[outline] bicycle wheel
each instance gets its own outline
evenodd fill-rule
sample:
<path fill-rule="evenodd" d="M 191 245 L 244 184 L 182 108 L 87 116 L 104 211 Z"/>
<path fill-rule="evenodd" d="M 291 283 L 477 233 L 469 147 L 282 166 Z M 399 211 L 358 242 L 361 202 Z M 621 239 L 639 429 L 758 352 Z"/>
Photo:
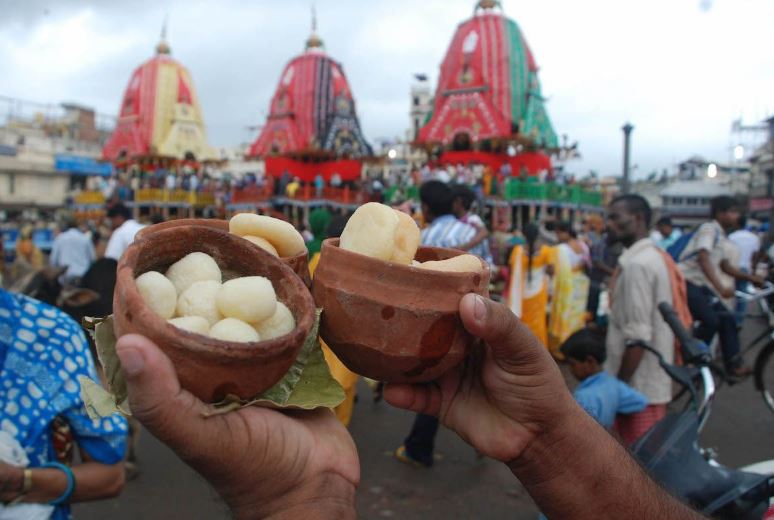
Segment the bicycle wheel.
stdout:
<path fill-rule="evenodd" d="M 774 414 L 774 341 L 772 341 L 761 350 L 756 359 L 754 370 L 755 384 L 757 390 L 761 392 L 763 399 Z"/>

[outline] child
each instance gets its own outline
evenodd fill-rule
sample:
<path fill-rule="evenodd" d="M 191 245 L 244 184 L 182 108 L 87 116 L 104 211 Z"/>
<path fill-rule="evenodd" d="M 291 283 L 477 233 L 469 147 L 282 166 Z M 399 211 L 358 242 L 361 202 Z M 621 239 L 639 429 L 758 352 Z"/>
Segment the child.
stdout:
<path fill-rule="evenodd" d="M 583 329 L 573 334 L 559 347 L 568 362 L 573 376 L 580 381 L 573 394 L 579 405 L 606 429 L 611 429 L 617 414 L 628 414 L 642 411 L 648 404 L 646 397 L 615 377 L 605 372 L 602 367 L 606 357 L 606 353 L 604 337 L 598 332 L 591 329 Z"/>

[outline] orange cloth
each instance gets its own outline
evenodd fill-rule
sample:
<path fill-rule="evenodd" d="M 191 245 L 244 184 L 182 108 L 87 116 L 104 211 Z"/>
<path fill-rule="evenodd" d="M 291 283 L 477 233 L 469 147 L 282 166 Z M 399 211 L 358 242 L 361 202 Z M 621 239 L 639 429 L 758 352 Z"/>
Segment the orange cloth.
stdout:
<path fill-rule="evenodd" d="M 659 250 L 665 262 L 669 276 L 672 293 L 672 305 L 680 321 L 686 329 L 690 331 L 693 325 L 693 319 L 688 305 L 687 294 L 687 287 L 685 277 L 669 253 L 660 249 Z M 675 364 L 682 365 L 682 353 L 679 341 L 675 338 Z"/>

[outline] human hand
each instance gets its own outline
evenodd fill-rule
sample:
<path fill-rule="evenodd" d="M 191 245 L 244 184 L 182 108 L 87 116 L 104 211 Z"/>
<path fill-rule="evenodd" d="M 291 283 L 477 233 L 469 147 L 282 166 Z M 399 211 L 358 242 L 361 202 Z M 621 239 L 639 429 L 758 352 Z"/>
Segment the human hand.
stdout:
<path fill-rule="evenodd" d="M 210 407 L 182 388 L 170 361 L 153 342 L 143 336 L 131 334 L 120 337 L 115 348 L 126 374 L 131 412 L 153 435 L 173 449 L 178 456 L 209 481 L 232 510 L 236 518 L 296 518 L 305 515 L 347 518 L 355 518 L 354 497 L 360 474 L 358 457 L 354 443 L 346 430 L 329 410 L 299 411 L 279 411 L 257 407 L 248 407 L 221 415 L 204 417 Z"/>
<path fill-rule="evenodd" d="M 752 275 L 750 278 L 750 282 L 755 286 L 759 288 L 764 287 L 766 283 L 766 282 L 765 278 L 756 275 Z"/>
<path fill-rule="evenodd" d="M 736 292 L 734 287 L 723 287 L 721 291 L 720 292 L 720 297 L 724 299 L 729 299 L 735 297 Z"/>
<path fill-rule="evenodd" d="M 6 503 L 12 501 L 22 492 L 24 469 L 19 467 L 13 466 L 0 461 L 0 503 Z"/>
<path fill-rule="evenodd" d="M 476 295 L 468 294 L 460 302 L 460 313 L 463 324 L 470 333 L 485 341 L 479 352 L 474 352 L 466 365 L 450 371 L 431 384 L 417 385 L 388 384 L 384 393 L 385 399 L 396 407 L 436 416 L 481 453 L 504 462 L 512 462 L 519 458 L 534 440 L 548 432 L 555 432 L 567 417 L 572 416 L 577 410 L 557 366 L 546 349 L 507 307 Z"/>

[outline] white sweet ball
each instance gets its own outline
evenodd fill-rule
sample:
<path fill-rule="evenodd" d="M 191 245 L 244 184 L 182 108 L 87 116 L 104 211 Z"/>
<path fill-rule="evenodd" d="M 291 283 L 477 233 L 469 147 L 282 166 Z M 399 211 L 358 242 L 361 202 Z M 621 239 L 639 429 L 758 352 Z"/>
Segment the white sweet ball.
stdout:
<path fill-rule="evenodd" d="M 177 290 L 178 294 L 181 294 L 195 282 L 208 280 L 220 283 L 222 279 L 221 271 L 214 259 L 205 253 L 199 252 L 194 252 L 189 254 L 177 262 L 171 265 L 167 271 L 166 275 L 174 285 Z"/>
<path fill-rule="evenodd" d="M 272 254 L 273 256 L 278 257 L 279 255 L 276 248 L 267 240 L 261 237 L 249 235 L 247 235 L 241 238 L 243 238 Z"/>
<path fill-rule="evenodd" d="M 390 260 L 394 262 L 409 265 L 412 261 L 416 253 L 420 243 L 420 231 L 414 219 L 409 215 L 400 211 L 394 210 L 399 220 L 398 226 L 394 235 L 395 245 L 392 256 Z"/>
<path fill-rule="evenodd" d="M 216 299 L 217 308 L 223 316 L 239 319 L 246 322 L 253 323 L 262 321 L 274 315 L 277 305 L 276 295 L 273 287 L 269 279 L 259 276 L 250 276 L 229 280 L 223 284 L 217 294 Z"/>
<path fill-rule="evenodd" d="M 296 324 L 292 313 L 285 304 L 281 302 L 277 302 L 276 310 L 273 316 L 261 322 L 253 324 L 256 330 L 264 341 L 285 335 L 295 329 Z"/>
<path fill-rule="evenodd" d="M 191 332 L 203 335 L 209 335 L 210 323 L 205 318 L 198 316 L 187 316 L 185 317 L 181 317 L 170 319 L 167 322 L 178 328 Z"/>
<path fill-rule="evenodd" d="M 395 237 L 400 221 L 398 213 L 388 206 L 377 203 L 366 203 L 358 208 L 349 219 L 341 235 L 340 248 L 387 261 L 391 260 L 395 249 Z"/>
<path fill-rule="evenodd" d="M 239 236 L 252 236 L 264 238 L 272 244 L 281 257 L 295 256 L 304 252 L 306 248 L 302 235 L 289 223 L 279 219 L 267 216 L 248 213 L 240 213 L 233 216 L 229 222 L 229 231 Z"/>
<path fill-rule="evenodd" d="M 216 304 L 216 297 L 221 287 L 219 282 L 211 280 L 207 280 L 194 283 L 179 296 L 177 303 L 177 315 L 181 317 L 196 316 L 206 319 L 210 326 L 222 319 L 222 316 Z"/>
<path fill-rule="evenodd" d="M 214 338 L 225 341 L 242 342 L 256 342 L 261 340 L 259 333 L 253 327 L 241 320 L 233 318 L 225 318 L 212 326 L 209 331 L 209 335 Z"/>
<path fill-rule="evenodd" d="M 448 259 L 437 261 L 426 261 L 415 267 L 424 269 L 447 272 L 475 272 L 484 271 L 481 260 L 476 256 L 469 254 L 463 254 Z"/>
<path fill-rule="evenodd" d="M 135 281 L 136 286 L 145 303 L 149 306 L 154 313 L 164 319 L 168 319 L 174 316 L 177 299 L 177 293 L 175 287 L 172 282 L 161 273 L 154 271 L 149 271 L 139 276 Z"/>

